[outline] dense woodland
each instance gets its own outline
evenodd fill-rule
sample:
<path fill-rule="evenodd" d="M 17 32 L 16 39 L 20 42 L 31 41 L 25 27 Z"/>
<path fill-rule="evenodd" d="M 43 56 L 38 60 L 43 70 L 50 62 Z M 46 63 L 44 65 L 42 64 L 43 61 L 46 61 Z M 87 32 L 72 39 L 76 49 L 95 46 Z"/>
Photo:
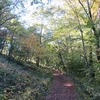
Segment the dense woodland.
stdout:
<path fill-rule="evenodd" d="M 0 100 L 41 100 L 42 96 L 46 95 L 52 79 L 52 69 L 58 69 L 72 77 L 74 82 L 80 98 L 79 100 L 100 100 L 100 1 L 98 0 L 46 0 L 0 0 Z M 7 72 L 6 68 L 9 69 L 10 66 L 15 66 L 15 69 L 19 68 L 23 68 L 31 74 L 28 80 L 32 80 L 33 75 L 34 77 L 34 82 L 30 81 L 29 83 L 26 83 L 27 79 L 25 77 L 21 78 L 23 75 L 20 74 L 19 77 L 14 71 L 14 69 L 12 73 Z M 26 6 L 26 2 L 28 2 L 32 8 L 32 20 L 27 23 L 20 18 L 23 16 L 27 16 L 28 12 Z M 10 83 L 14 77 L 18 82 L 23 88 L 16 89 L 16 85 L 15 88 L 12 83 Z M 32 84 L 31 89 L 35 90 L 34 91 L 34 95 L 30 96 L 30 88 L 24 88 L 29 86 L 29 84 Z M 1 79 L 5 78 L 6 86 L 1 85 L 4 84 Z M 6 65 L 3 63 L 12 64 L 8 66 L 4 69 L 2 68 Z M 18 95 L 19 98 L 23 97 L 24 99 L 17 99 Z M 6 83 L 10 84 L 12 84 L 13 88 Z M 18 76 L 20 79 L 17 80 Z M 26 84 L 24 85 L 20 83 Z"/>

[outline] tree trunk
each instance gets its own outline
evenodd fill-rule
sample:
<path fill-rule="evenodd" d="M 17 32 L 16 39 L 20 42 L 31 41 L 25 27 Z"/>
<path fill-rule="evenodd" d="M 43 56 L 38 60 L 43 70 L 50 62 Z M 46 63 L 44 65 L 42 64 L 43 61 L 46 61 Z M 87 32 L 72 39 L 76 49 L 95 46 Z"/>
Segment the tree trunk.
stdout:
<path fill-rule="evenodd" d="M 89 10 L 88 14 L 89 12 L 89 20 L 90 20 L 92 24 L 92 28 L 91 29 L 93 30 L 96 41 L 96 51 L 97 59 L 100 63 L 100 39 L 99 41 L 100 35 L 99 37 L 100 31 L 100 23 L 99 24 L 99 31 L 97 33 L 97 31 L 94 25 L 95 25 L 93 21 L 91 10 L 91 9 L 90 5 L 89 0 L 85 0 L 87 1 L 88 12 Z M 98 9 L 98 18 L 100 22 L 100 20 L 100 4 L 97 6 L 99 6 Z"/>
<path fill-rule="evenodd" d="M 98 62 L 100 62 L 100 45 L 99 47 L 97 43 L 96 52 Z"/>
<path fill-rule="evenodd" d="M 61 65 L 63 65 L 63 68 L 65 71 L 66 67 L 64 63 L 63 58 L 61 52 L 60 53 L 59 51 L 58 56 L 60 60 Z"/>
<path fill-rule="evenodd" d="M 2 41 L 1 48 L 0 47 L 1 50 L 0 51 L 1 55 L 4 48 L 5 41 L 6 40 Z"/>
<path fill-rule="evenodd" d="M 93 64 L 92 53 L 92 46 L 90 46 L 90 50 L 89 57 L 89 66 L 92 66 Z"/>
<path fill-rule="evenodd" d="M 96 42 L 96 46 L 97 44 L 96 48 L 97 50 L 96 51 L 97 55 L 97 59 L 100 63 L 100 34 L 99 36 L 100 32 L 100 2 L 98 5 L 98 18 L 99 22 L 98 29 L 98 33 L 95 34 Z"/>
<path fill-rule="evenodd" d="M 38 57 L 36 57 L 36 66 L 39 67 L 40 65 L 39 66 L 40 58 Z"/>
<path fill-rule="evenodd" d="M 12 52 L 14 48 L 13 47 L 13 42 L 14 32 L 11 37 L 10 43 L 10 47 L 8 56 L 11 57 Z"/>

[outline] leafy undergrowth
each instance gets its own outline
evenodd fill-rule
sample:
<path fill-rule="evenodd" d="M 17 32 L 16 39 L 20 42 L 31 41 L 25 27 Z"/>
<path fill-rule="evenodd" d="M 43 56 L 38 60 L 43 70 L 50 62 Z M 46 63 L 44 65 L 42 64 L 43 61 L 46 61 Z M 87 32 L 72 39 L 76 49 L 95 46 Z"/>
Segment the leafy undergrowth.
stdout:
<path fill-rule="evenodd" d="M 100 100 L 100 75 L 99 71 L 100 73 L 99 69 L 97 72 L 96 70 L 96 74 L 95 79 L 93 79 L 88 76 L 83 77 L 79 78 L 81 77 L 76 77 L 74 74 L 72 75 L 76 85 L 77 89 L 77 91 L 79 91 L 80 96 L 80 100 Z"/>
<path fill-rule="evenodd" d="M 47 94 L 49 83 L 50 85 L 51 78 L 51 74 L 46 68 L 45 70 L 41 68 L 37 68 L 29 69 L 26 67 L 18 65 L 14 63 L 10 62 L 6 60 L 2 57 L 0 57 L 0 100 L 43 100 L 43 97 Z"/>

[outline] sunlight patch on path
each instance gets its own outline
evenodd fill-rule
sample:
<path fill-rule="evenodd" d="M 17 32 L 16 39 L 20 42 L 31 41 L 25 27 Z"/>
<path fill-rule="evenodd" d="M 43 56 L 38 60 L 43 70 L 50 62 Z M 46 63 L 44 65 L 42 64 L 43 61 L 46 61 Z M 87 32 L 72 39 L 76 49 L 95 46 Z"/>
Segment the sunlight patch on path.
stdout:
<path fill-rule="evenodd" d="M 46 100 L 77 100 L 77 94 L 74 87 L 74 84 L 69 76 L 66 76 L 65 74 L 58 70 L 53 70 L 53 73 L 54 79 L 53 83 L 51 87 L 51 91 L 49 95 L 46 96 Z"/>
<path fill-rule="evenodd" d="M 70 82 L 66 82 L 65 84 L 64 82 L 64 86 L 68 87 L 72 87 L 73 85 L 74 84 Z"/>
<path fill-rule="evenodd" d="M 54 73 L 53 76 L 56 76 L 63 75 L 63 73 Z"/>

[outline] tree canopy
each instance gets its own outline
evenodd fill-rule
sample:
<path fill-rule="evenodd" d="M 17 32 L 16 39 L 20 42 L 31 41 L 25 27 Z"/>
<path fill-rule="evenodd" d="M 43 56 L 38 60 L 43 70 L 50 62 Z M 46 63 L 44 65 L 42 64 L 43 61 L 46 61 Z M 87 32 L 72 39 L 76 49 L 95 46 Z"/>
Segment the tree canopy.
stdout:
<path fill-rule="evenodd" d="M 29 64 L 34 63 L 36 64 L 36 68 L 40 68 L 44 67 L 52 69 L 53 68 L 61 70 L 67 73 L 71 73 L 82 85 L 81 89 L 83 89 L 83 92 L 82 97 L 85 94 L 84 99 L 84 100 L 88 100 L 95 99 L 99 93 L 100 85 L 99 87 L 100 78 L 99 80 L 100 74 L 100 67 L 99 69 L 100 61 L 100 4 L 99 0 L 56 0 L 34 0 L 30 1 L 26 0 L 0 0 L 0 54 L 5 55 L 10 59 L 14 59 L 17 63 L 18 62 L 25 64 Z M 85 92 L 86 91 L 89 93 L 83 93 Z"/>

